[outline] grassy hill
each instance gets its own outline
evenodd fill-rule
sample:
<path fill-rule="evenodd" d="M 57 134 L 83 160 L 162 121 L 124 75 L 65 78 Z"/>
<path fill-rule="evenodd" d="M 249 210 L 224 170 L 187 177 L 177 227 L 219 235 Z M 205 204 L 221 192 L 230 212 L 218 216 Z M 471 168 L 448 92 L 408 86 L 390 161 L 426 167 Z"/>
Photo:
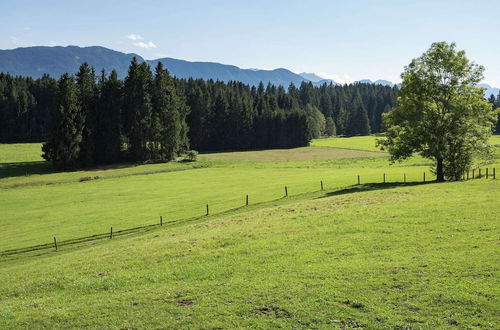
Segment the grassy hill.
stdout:
<path fill-rule="evenodd" d="M 481 179 L 452 183 L 421 183 L 423 171 L 431 181 L 428 161 L 418 158 L 389 167 L 386 153 L 370 151 L 373 138 L 315 140 L 312 147 L 288 150 L 209 154 L 201 155 L 199 162 L 124 166 L 55 174 L 33 154 L 34 145 L 0 145 L 0 200 L 1 218 L 0 251 L 51 242 L 53 235 L 61 240 L 108 232 L 110 225 L 116 230 L 158 223 L 159 215 L 163 216 L 165 224 L 123 236 L 62 246 L 57 253 L 51 249 L 0 257 L 0 328 L 71 328 L 94 327 L 103 328 L 332 327 L 401 328 L 497 328 L 498 286 L 498 180 Z M 204 216 L 206 203 L 210 204 L 210 216 Z M 250 206 L 244 207 L 246 193 L 250 198 Z M 320 191 L 320 179 L 324 182 L 325 191 Z M 356 185 L 357 175 L 361 176 L 361 186 Z M 283 197 L 285 184 L 290 196 Z M 488 167 L 499 167 L 498 159 Z M 381 184 L 385 172 L 387 184 Z"/>

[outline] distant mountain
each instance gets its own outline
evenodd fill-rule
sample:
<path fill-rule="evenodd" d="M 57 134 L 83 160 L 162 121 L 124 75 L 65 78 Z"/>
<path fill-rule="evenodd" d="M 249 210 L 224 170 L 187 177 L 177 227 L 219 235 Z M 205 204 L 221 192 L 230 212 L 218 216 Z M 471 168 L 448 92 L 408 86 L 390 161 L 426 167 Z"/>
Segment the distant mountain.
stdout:
<path fill-rule="evenodd" d="M 364 80 L 359 80 L 352 83 L 356 83 L 355 84 L 357 83 L 368 84 L 373 84 L 373 82 L 369 79 L 362 79 Z"/>
<path fill-rule="evenodd" d="M 317 82 L 319 82 L 326 79 L 319 76 L 314 73 L 309 73 L 303 72 L 298 74 L 305 79 L 310 81 L 314 83 Z"/>
<path fill-rule="evenodd" d="M 142 61 L 144 60 L 137 54 L 127 54 L 98 46 L 88 47 L 69 46 L 65 47 L 58 46 L 54 47 L 38 46 L 34 47 L 18 48 L 11 50 L 0 50 L 0 72 L 6 72 L 13 75 L 30 76 L 37 79 L 46 73 L 57 78 L 65 72 L 76 73 L 83 62 L 87 62 L 93 65 L 98 70 L 104 69 L 109 72 L 113 69 L 116 69 L 120 77 L 125 77 L 131 59 L 135 56 Z"/>
<path fill-rule="evenodd" d="M 265 84 L 270 83 L 276 85 L 281 85 L 287 87 L 290 83 L 294 83 L 297 87 L 304 79 L 300 76 L 286 69 L 281 68 L 272 70 L 242 69 L 236 66 L 210 62 L 192 62 L 170 58 L 162 58 L 154 60 L 146 61 L 153 67 L 161 61 L 170 73 L 180 78 L 192 78 L 211 79 L 225 81 L 240 81 L 250 85 L 258 85 L 261 80 Z"/>
<path fill-rule="evenodd" d="M 395 84 L 391 82 L 386 80 L 377 80 L 373 83 L 376 84 L 386 86 L 393 87 L 394 85 Z"/>
<path fill-rule="evenodd" d="M 484 92 L 485 97 L 488 98 L 493 94 L 496 98 L 498 96 L 500 92 L 500 88 L 496 88 L 489 86 L 491 85 L 485 84 L 478 84 L 479 87 L 482 87 L 486 89 Z"/>
<path fill-rule="evenodd" d="M 57 78 L 65 72 L 76 73 L 83 62 L 87 62 L 94 67 L 98 72 L 104 68 L 108 73 L 114 68 L 121 79 L 126 76 L 131 59 L 135 56 L 139 62 L 146 61 L 140 56 L 133 53 L 128 54 L 98 46 L 85 47 L 71 46 L 61 47 L 36 46 L 19 48 L 8 50 L 0 50 L 0 72 L 5 72 L 13 75 L 28 76 L 39 78 L 45 73 Z M 314 73 L 304 73 L 296 74 L 289 70 L 282 68 L 272 70 L 250 69 L 242 69 L 236 66 L 210 62 L 191 62 L 183 60 L 170 58 L 146 60 L 153 68 L 160 60 L 173 76 L 174 75 L 180 78 L 195 78 L 219 80 L 224 82 L 237 81 L 256 86 L 261 81 L 265 84 L 281 85 L 287 87 L 292 83 L 298 86 L 304 81 L 309 81 L 318 86 L 326 83 L 339 84 L 332 80 L 325 79 Z M 392 82 L 385 80 L 377 80 L 373 82 L 367 78 L 353 83 L 359 83 L 378 84 L 386 86 L 395 86 Z M 486 88 L 485 94 L 488 98 L 492 93 L 496 96 L 500 93 L 500 88 L 494 88 L 486 84 L 482 84 L 478 86 Z"/>
<path fill-rule="evenodd" d="M 360 80 L 353 82 L 356 83 L 361 83 L 372 84 L 376 84 L 386 86 L 393 87 L 395 84 L 389 81 L 385 80 L 378 80 L 374 81 L 374 82 L 369 79 L 362 79 L 364 80 Z"/>
<path fill-rule="evenodd" d="M 327 84 L 339 85 L 340 84 L 334 81 L 335 80 L 327 79 L 323 78 L 314 73 L 308 73 L 304 72 L 299 74 L 301 77 L 312 82 L 314 86 L 320 86 L 326 83 Z"/>
<path fill-rule="evenodd" d="M 120 79 L 126 76 L 131 59 L 135 56 L 141 63 L 145 60 L 137 54 L 127 54 L 98 46 L 88 47 L 69 46 L 65 47 L 58 46 L 54 47 L 38 46 L 33 47 L 18 48 L 10 50 L 0 50 L 0 72 L 5 72 L 14 75 L 30 76 L 37 79 L 46 73 L 56 78 L 66 72 L 76 73 L 83 62 L 87 62 L 98 70 L 104 69 L 108 72 L 116 68 Z M 235 66 L 209 62 L 191 62 L 170 58 L 163 58 L 146 62 L 153 66 L 159 61 L 163 62 L 164 66 L 174 75 L 180 78 L 196 78 L 220 80 L 226 82 L 231 80 L 240 81 L 247 84 L 256 85 L 262 80 L 265 84 L 270 83 L 287 87 L 291 83 L 300 85 L 304 78 L 286 69 L 265 70 L 249 69 L 241 69 Z"/>

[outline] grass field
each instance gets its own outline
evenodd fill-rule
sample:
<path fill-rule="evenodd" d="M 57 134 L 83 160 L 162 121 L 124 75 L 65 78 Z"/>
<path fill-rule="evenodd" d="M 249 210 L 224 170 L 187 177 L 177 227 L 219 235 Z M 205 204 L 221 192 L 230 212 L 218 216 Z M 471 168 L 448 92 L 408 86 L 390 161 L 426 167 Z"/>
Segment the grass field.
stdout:
<path fill-rule="evenodd" d="M 250 212 L 211 218 L 201 222 L 164 228 L 149 233 L 71 248 L 39 256 L 27 256 L 1 263 L 0 296 L 0 327 L 47 328 L 175 328 L 292 327 L 307 328 L 330 327 L 403 328 L 498 328 L 498 263 L 498 219 L 493 215 L 497 213 L 498 182 L 476 180 L 463 183 L 430 184 L 336 195 L 317 195 L 290 204 L 267 207 Z"/>
<path fill-rule="evenodd" d="M 0 328 L 203 328 L 266 327 L 308 328 L 339 327 L 392 328 L 498 328 L 498 233 L 499 180 L 483 179 L 441 184 L 421 184 L 424 170 L 430 181 L 429 162 L 418 157 L 389 167 L 387 154 L 373 151 L 374 137 L 318 139 L 309 148 L 204 154 L 198 162 L 142 165 L 126 164 L 83 171 L 55 173 L 38 157 L 40 144 L 0 145 L 0 251 L 52 242 L 53 235 L 62 240 L 117 230 L 157 223 L 161 214 L 166 225 L 148 231 L 102 240 L 62 246 L 59 251 L 45 250 L 0 257 Z M 500 138 L 493 137 L 493 144 L 500 145 Z M 211 216 L 204 216 L 207 202 Z M 284 186 L 288 187 L 289 196 L 284 198 Z M 244 207 L 246 193 L 251 205 Z M 320 179 L 324 184 L 325 191 L 320 191 Z M 498 167 L 498 159 L 488 167 Z M 381 184 L 385 172 L 387 184 Z M 359 174 L 362 186 L 356 185 Z"/>
<path fill-rule="evenodd" d="M 345 149 L 363 150 L 367 151 L 382 152 L 377 146 L 376 148 L 375 140 L 383 137 L 367 136 L 357 136 L 355 137 L 339 137 L 327 138 L 319 139 L 312 141 L 311 146 L 318 147 L 347 148 Z"/>

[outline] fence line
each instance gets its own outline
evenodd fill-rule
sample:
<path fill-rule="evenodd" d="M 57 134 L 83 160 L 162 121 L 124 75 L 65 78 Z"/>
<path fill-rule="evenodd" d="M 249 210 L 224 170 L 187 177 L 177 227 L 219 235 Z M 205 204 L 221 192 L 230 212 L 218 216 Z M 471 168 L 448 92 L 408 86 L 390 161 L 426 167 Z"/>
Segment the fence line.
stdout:
<path fill-rule="evenodd" d="M 59 241 L 54 235 L 52 243 L 40 244 L 21 248 L 11 249 L 0 251 L 0 257 L 49 249 L 55 249 L 57 252 L 62 246 L 73 245 L 103 239 L 112 239 L 113 237 L 136 233 L 143 231 L 147 232 L 160 227 L 164 224 L 170 224 L 183 223 L 201 219 L 210 215 L 209 210 L 209 205 L 207 202 L 205 215 L 169 221 L 163 221 L 163 216 L 160 216 L 160 221 L 157 223 L 113 231 L 113 227 L 110 227 L 110 232 Z M 246 193 L 245 205 L 225 210 L 214 214 L 219 215 L 241 209 L 249 206 L 249 195 Z M 481 176 L 481 168 L 478 168 L 479 172 L 477 176 L 475 174 L 475 169 L 472 169 L 472 179 L 489 178 L 489 169 L 486 167 L 486 175 Z M 392 182 L 387 182 L 385 173 L 384 172 L 381 184 L 407 183 L 406 173 L 403 174 L 403 182 L 396 181 Z M 276 201 L 288 197 L 288 186 L 284 186 L 285 195 L 277 199 L 260 202 L 253 205 Z M 463 180 L 469 180 L 469 170 L 463 174 Z M 492 168 L 491 178 L 496 179 L 496 168 Z M 320 179 L 320 191 L 324 191 L 324 182 Z M 357 174 L 357 185 L 361 185 L 361 176 Z M 423 179 L 422 183 L 426 183 L 426 173 L 423 171 Z M 300 194 L 314 193 L 318 191 L 307 191 Z M 334 190 L 344 189 L 347 187 L 339 187 Z M 372 184 L 377 184 L 377 182 L 372 182 Z"/>

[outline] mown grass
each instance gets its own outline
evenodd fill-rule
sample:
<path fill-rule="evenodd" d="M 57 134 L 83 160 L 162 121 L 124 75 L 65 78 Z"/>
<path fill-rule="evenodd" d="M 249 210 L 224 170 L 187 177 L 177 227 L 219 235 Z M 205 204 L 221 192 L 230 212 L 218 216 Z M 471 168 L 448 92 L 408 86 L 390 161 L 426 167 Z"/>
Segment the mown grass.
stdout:
<path fill-rule="evenodd" d="M 402 186 L 394 185 L 367 186 L 365 191 L 351 190 L 333 191 L 304 196 L 288 204 L 284 198 L 275 205 L 246 212 L 207 218 L 198 222 L 162 228 L 149 233 L 61 249 L 57 252 L 0 261 L 0 328 L 277 328 L 341 328 L 348 327 L 413 329 L 418 328 L 498 328 L 499 283 L 498 276 L 498 181 L 481 179 L 464 182 Z M 141 199 L 149 200 L 147 193 Z"/>
<path fill-rule="evenodd" d="M 381 183 L 385 172 L 387 182 L 403 182 L 405 174 L 407 183 L 423 181 L 424 171 L 428 182 L 434 178 L 429 170 L 429 162 L 417 157 L 403 163 L 389 166 L 386 157 L 364 158 L 371 152 L 329 148 L 310 147 L 287 150 L 244 152 L 234 153 L 232 160 L 223 160 L 226 154 L 211 154 L 212 160 L 202 160 L 191 163 L 173 163 L 130 166 L 126 164 L 111 167 L 72 172 L 51 173 L 6 177 L 0 180 L 0 203 L 2 232 L 0 242 L 0 251 L 15 249 L 52 242 L 54 236 L 61 240 L 66 240 L 108 232 L 112 226 L 115 231 L 159 223 L 160 215 L 167 221 L 180 221 L 204 215 L 205 205 L 209 204 L 210 213 L 214 214 L 243 206 L 248 193 L 251 205 L 284 197 L 284 189 L 286 185 L 290 196 L 319 190 L 321 180 L 325 189 L 332 190 L 357 184 L 358 174 L 362 183 Z M 330 159 L 316 160 L 304 160 L 305 155 L 313 154 L 318 150 L 327 149 Z M 359 158 L 343 158 L 347 152 L 352 152 Z M 235 160 L 241 157 L 247 160 Z M 14 155 L 10 161 L 15 162 Z"/>
<path fill-rule="evenodd" d="M 301 148 L 267 150 L 255 151 L 212 153 L 202 154 L 199 156 L 200 160 L 219 161 L 238 161 L 261 162 L 284 162 L 307 161 L 340 159 L 363 158 L 386 157 L 385 154 L 367 151 L 332 148 L 317 148 L 303 147 Z"/>
<path fill-rule="evenodd" d="M 322 179 L 325 189 L 334 189 L 357 184 L 357 175 L 361 175 L 361 183 L 382 182 L 384 171 L 388 182 L 403 182 L 403 174 L 406 173 L 408 182 L 417 182 L 423 180 L 423 171 L 427 172 L 427 180 L 432 180 L 428 167 L 417 166 L 386 169 L 362 168 L 297 167 L 285 168 L 256 168 L 239 166 L 204 168 L 181 171 L 100 179 L 82 182 L 0 189 L 0 209 L 2 209 L 2 240 L 0 240 L 0 250 L 16 248 L 50 242 L 54 236 L 62 240 L 106 232 L 112 226 L 116 230 L 157 223 L 160 215 L 166 220 L 184 219 L 205 214 L 205 206 L 208 202 L 211 213 L 217 213 L 244 205 L 246 193 L 249 195 L 250 204 L 282 198 L 285 193 L 283 188 L 287 185 L 289 196 L 319 190 Z"/>
<path fill-rule="evenodd" d="M 318 147 L 325 147 L 342 148 L 349 149 L 370 151 L 377 152 L 381 152 L 380 148 L 376 147 L 376 140 L 383 137 L 369 136 L 357 136 L 353 137 L 335 137 L 312 140 L 311 146 Z"/>

